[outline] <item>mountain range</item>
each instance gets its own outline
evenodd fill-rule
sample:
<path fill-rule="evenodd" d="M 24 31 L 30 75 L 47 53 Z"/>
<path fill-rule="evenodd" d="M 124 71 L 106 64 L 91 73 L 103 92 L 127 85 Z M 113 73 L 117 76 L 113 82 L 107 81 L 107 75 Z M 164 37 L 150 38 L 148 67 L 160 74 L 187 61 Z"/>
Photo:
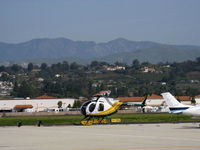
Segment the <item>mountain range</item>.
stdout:
<path fill-rule="evenodd" d="M 66 61 L 71 62 L 75 61 L 79 63 L 88 63 L 94 60 L 101 61 L 105 61 L 111 63 L 113 63 L 117 61 L 129 64 L 131 64 L 134 59 L 137 59 L 141 62 L 147 61 L 151 63 L 168 62 L 177 62 L 189 60 L 193 60 L 198 57 L 200 57 L 200 46 L 182 45 L 171 45 L 158 43 L 154 42 L 144 41 L 132 41 L 122 38 L 118 38 L 114 40 L 108 42 L 100 43 L 96 43 L 92 41 L 74 41 L 69 39 L 63 38 L 57 38 L 53 39 L 45 38 L 40 39 L 34 39 L 26 42 L 15 44 L 0 42 L 0 62 L 31 62 L 40 63 L 44 62 L 49 63 L 53 63 L 66 60 Z"/>

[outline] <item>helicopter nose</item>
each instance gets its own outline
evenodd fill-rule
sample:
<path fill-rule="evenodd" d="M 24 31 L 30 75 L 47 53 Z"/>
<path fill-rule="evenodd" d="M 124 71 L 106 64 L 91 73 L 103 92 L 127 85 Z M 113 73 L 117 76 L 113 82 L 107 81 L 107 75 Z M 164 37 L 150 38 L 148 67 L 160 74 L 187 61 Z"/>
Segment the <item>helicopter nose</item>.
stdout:
<path fill-rule="evenodd" d="M 88 101 L 84 103 L 83 104 L 81 107 L 81 112 L 85 117 L 86 115 L 86 109 L 87 107 L 91 102 L 92 101 Z"/>
<path fill-rule="evenodd" d="M 86 108 L 87 107 L 83 106 L 81 108 L 81 112 L 85 117 L 86 113 Z"/>

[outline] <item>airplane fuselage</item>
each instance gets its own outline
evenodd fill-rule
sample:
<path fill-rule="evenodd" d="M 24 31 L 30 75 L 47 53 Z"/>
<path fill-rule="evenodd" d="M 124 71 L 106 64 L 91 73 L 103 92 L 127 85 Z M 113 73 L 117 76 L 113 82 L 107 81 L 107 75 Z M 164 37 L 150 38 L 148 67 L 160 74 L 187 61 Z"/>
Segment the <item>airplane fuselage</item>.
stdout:
<path fill-rule="evenodd" d="M 196 116 L 200 116 L 200 106 L 193 106 L 181 112 L 184 114 L 187 115 Z"/>
<path fill-rule="evenodd" d="M 194 116 L 200 116 L 200 105 L 198 105 L 194 106 L 181 104 L 173 95 L 170 94 L 172 93 L 167 92 L 165 93 L 160 94 L 162 95 L 165 101 L 168 106 L 171 113 L 182 114 Z"/>

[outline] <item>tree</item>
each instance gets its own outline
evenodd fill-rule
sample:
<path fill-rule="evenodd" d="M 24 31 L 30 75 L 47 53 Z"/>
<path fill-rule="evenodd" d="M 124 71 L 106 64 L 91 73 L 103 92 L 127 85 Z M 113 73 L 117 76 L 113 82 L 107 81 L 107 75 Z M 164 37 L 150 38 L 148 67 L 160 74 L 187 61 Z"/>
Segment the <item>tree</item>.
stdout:
<path fill-rule="evenodd" d="M 76 62 L 74 62 L 70 65 L 70 69 L 72 70 L 76 70 L 80 67 L 79 66 Z"/>
<path fill-rule="evenodd" d="M 7 73 L 3 73 L 0 78 L 1 81 L 10 81 L 10 77 Z"/>
<path fill-rule="evenodd" d="M 132 66 L 135 70 L 138 70 L 140 67 L 140 63 L 136 58 L 134 61 L 133 59 Z"/>
<path fill-rule="evenodd" d="M 180 89 L 176 88 L 174 90 L 174 95 L 179 95 L 177 96 L 183 95 L 183 93 Z"/>
<path fill-rule="evenodd" d="M 200 63 L 200 57 L 197 57 L 196 60 L 199 65 Z"/>
<path fill-rule="evenodd" d="M 191 97 L 195 97 L 198 93 L 199 95 L 200 91 L 196 88 L 189 88 L 186 90 L 186 94 L 190 96 Z"/>
<path fill-rule="evenodd" d="M 39 92 L 37 88 L 33 84 L 26 82 L 28 81 L 23 81 L 18 89 L 18 93 L 17 96 L 20 97 L 24 97 L 24 98 L 28 97 L 32 97 L 37 96 Z"/>
<path fill-rule="evenodd" d="M 5 70 L 5 66 L 0 66 L 0 72 L 4 72 Z"/>
<path fill-rule="evenodd" d="M 57 106 L 58 104 L 58 108 L 62 108 L 62 103 L 63 105 L 62 101 L 58 101 Z"/>
<path fill-rule="evenodd" d="M 142 64 L 140 65 L 145 66 L 149 66 L 151 64 L 148 62 L 142 62 Z"/>
<path fill-rule="evenodd" d="M 11 95 L 16 97 L 17 95 L 18 97 L 19 87 L 17 82 L 14 83 L 13 91 L 12 91 Z"/>
<path fill-rule="evenodd" d="M 81 102 L 79 100 L 75 100 L 73 106 L 73 108 L 79 108 L 81 106 Z"/>
<path fill-rule="evenodd" d="M 13 64 L 11 68 L 11 69 L 14 73 L 19 72 L 22 68 L 22 67 L 16 64 Z"/>
<path fill-rule="evenodd" d="M 40 69 L 45 70 L 47 69 L 47 64 L 46 63 L 42 63 L 40 67 Z"/>
<path fill-rule="evenodd" d="M 127 96 L 128 94 L 128 89 L 125 87 L 119 87 L 117 90 L 117 96 L 121 96 L 119 97 L 123 96 Z"/>
<path fill-rule="evenodd" d="M 192 97 L 191 102 L 191 104 L 195 105 L 196 103 L 195 97 Z"/>
<path fill-rule="evenodd" d="M 99 66 L 99 62 L 97 61 L 92 61 L 90 65 L 92 68 L 97 67 Z"/>
<path fill-rule="evenodd" d="M 126 65 L 121 62 L 116 61 L 115 64 L 117 66 L 124 66 Z"/>
<path fill-rule="evenodd" d="M 28 66 L 28 71 L 31 72 L 32 71 L 34 66 L 33 67 L 33 63 L 29 63 Z"/>
<path fill-rule="evenodd" d="M 196 88 L 189 88 L 186 90 L 187 96 L 188 94 L 191 98 L 191 104 L 196 104 L 195 96 L 198 94 L 199 94 L 200 91 Z"/>
<path fill-rule="evenodd" d="M 62 71 L 65 72 L 69 70 L 69 65 L 67 61 L 63 61 L 62 67 Z"/>

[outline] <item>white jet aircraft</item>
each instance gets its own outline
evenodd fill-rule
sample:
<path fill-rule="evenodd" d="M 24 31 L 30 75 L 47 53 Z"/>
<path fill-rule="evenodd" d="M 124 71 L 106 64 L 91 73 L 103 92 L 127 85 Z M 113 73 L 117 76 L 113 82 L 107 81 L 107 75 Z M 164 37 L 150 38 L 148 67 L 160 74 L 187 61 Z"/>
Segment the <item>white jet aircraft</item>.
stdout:
<path fill-rule="evenodd" d="M 198 105 L 194 106 L 181 104 L 175 97 L 170 94 L 172 93 L 167 92 L 165 93 L 160 94 L 162 95 L 165 101 L 168 106 L 171 113 L 182 114 L 194 116 L 200 116 L 200 105 Z"/>

